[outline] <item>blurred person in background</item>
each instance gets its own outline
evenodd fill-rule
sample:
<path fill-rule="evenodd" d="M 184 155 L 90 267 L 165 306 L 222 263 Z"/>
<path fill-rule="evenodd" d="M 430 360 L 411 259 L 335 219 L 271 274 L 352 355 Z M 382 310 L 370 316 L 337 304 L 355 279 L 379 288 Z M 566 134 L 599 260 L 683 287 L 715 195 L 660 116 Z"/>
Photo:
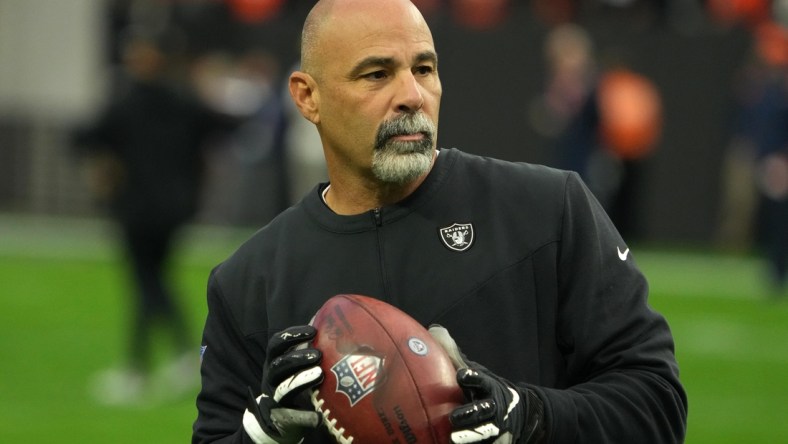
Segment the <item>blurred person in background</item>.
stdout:
<path fill-rule="evenodd" d="M 597 74 L 593 43 L 590 36 L 583 27 L 575 24 L 561 24 L 552 28 L 546 37 L 544 47 L 547 75 L 544 90 L 530 103 L 529 116 L 531 124 L 538 133 L 552 140 L 555 146 L 554 163 L 561 168 L 578 172 L 598 198 L 603 198 L 604 191 L 599 188 L 595 189 L 596 185 L 589 175 L 593 158 L 597 155 L 595 139 L 597 118 L 593 96 Z"/>
<path fill-rule="evenodd" d="M 788 284 L 788 27 L 775 23 L 764 23 L 756 31 L 756 39 L 758 51 L 771 68 L 768 74 L 764 92 L 764 101 L 771 110 L 765 117 L 766 125 L 757 145 L 757 164 L 758 188 L 760 192 L 759 227 L 758 241 L 763 252 L 768 261 L 773 294 L 782 297 L 786 296 L 786 284 Z"/>
<path fill-rule="evenodd" d="M 107 205 L 117 225 L 133 283 L 127 361 L 122 366 L 101 372 L 93 382 L 92 390 L 98 401 L 108 404 L 131 404 L 145 401 L 154 396 L 177 395 L 194 387 L 199 378 L 196 344 L 186 318 L 168 279 L 168 266 L 178 232 L 195 214 L 199 206 L 204 167 L 204 149 L 213 136 L 231 127 L 231 120 L 208 110 L 189 94 L 176 88 L 168 76 L 167 38 L 134 33 L 123 43 L 122 62 L 126 78 L 121 87 L 95 121 L 76 131 L 73 144 L 85 160 L 89 187 L 97 200 Z M 173 356 L 154 379 L 154 342 L 159 325 L 171 336 Z"/>
<path fill-rule="evenodd" d="M 544 46 L 547 74 L 545 89 L 530 105 L 529 118 L 532 126 L 537 132 L 551 140 L 555 148 L 554 166 L 573 171 L 580 175 L 611 217 L 623 236 L 637 238 L 636 206 L 643 159 L 654 149 L 661 130 L 661 103 L 659 93 L 651 80 L 631 69 L 620 54 L 610 49 L 597 59 L 592 38 L 584 28 L 573 22 L 554 26 L 547 35 Z"/>
<path fill-rule="evenodd" d="M 745 248 L 752 242 L 768 263 L 769 294 L 785 296 L 788 277 L 788 29 L 777 22 L 765 21 L 753 28 L 752 54 L 743 69 L 737 92 L 738 108 L 733 134 L 726 153 L 723 174 L 722 218 L 720 228 L 721 240 L 726 247 Z"/>

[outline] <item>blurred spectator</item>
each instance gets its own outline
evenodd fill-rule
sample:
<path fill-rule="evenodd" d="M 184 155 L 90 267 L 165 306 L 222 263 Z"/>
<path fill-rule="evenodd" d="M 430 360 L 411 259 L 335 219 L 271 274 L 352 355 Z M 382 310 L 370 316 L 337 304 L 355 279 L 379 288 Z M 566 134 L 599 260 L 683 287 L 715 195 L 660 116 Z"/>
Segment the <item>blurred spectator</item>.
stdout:
<path fill-rule="evenodd" d="M 742 231 L 753 225 L 755 244 L 769 262 L 769 278 L 775 294 L 784 294 L 788 275 L 788 29 L 767 21 L 755 28 L 752 57 L 745 68 L 739 95 L 739 112 L 734 134 L 728 149 L 726 167 L 724 171 L 723 218 L 721 228 L 722 239 L 729 241 L 737 235 L 743 237 Z"/>
<path fill-rule="evenodd" d="M 660 92 L 649 78 L 634 71 L 625 65 L 619 65 L 614 63 L 602 73 L 598 82 L 595 97 L 598 116 L 597 136 L 601 149 L 608 159 L 612 158 L 614 167 L 610 166 L 609 171 L 614 172 L 619 182 L 605 181 L 609 186 L 603 203 L 611 218 L 622 233 L 632 239 L 640 238 L 643 234 L 641 221 L 638 217 L 644 171 L 647 158 L 657 146 L 662 131 L 662 108 Z M 591 177 L 598 182 L 602 180 L 604 172 L 596 171 L 597 175 Z"/>
<path fill-rule="evenodd" d="M 603 64 L 597 63 L 592 39 L 583 28 L 575 24 L 564 24 L 552 28 L 544 43 L 548 71 L 545 92 L 531 104 L 530 115 L 531 123 L 538 132 L 554 141 L 556 151 L 554 163 L 557 167 L 578 172 L 625 236 L 636 236 L 635 203 L 642 160 L 654 149 L 661 130 L 661 104 L 659 94 L 650 80 L 626 67 L 618 58 L 612 58 Z"/>
<path fill-rule="evenodd" d="M 548 34 L 544 44 L 547 75 L 545 89 L 538 98 L 531 103 L 529 116 L 534 129 L 542 135 L 556 141 L 557 149 L 555 161 L 562 167 L 576 171 L 585 176 L 588 158 L 592 151 L 596 120 L 591 100 L 597 74 L 593 43 L 586 30 L 576 24 L 565 24 L 554 27 Z"/>
<path fill-rule="evenodd" d="M 128 81 L 93 123 L 77 131 L 74 143 L 87 161 L 90 186 L 97 199 L 107 204 L 118 225 L 129 265 L 129 271 L 134 283 L 127 359 L 122 368 L 108 370 L 98 375 L 93 388 L 99 401 L 108 404 L 129 404 L 143 401 L 157 389 L 176 391 L 190 389 L 198 380 L 197 343 L 167 279 L 167 268 L 178 230 L 192 218 L 198 208 L 203 170 L 203 149 L 212 134 L 229 126 L 229 121 L 215 115 L 187 95 L 179 92 L 167 82 L 168 55 L 163 49 L 163 40 L 136 35 L 130 37 L 123 47 L 123 64 Z M 160 387 L 153 379 L 153 342 L 159 325 L 171 335 L 175 352 L 172 360 L 163 367 Z"/>

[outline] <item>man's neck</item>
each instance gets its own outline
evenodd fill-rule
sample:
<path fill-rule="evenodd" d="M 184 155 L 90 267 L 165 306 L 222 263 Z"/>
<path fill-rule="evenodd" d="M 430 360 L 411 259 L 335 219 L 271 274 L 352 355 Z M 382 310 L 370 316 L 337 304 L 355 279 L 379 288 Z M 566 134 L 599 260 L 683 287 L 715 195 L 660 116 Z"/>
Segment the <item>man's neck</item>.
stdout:
<path fill-rule="evenodd" d="M 323 193 L 323 200 L 330 209 L 339 215 L 354 215 L 393 204 L 402 200 L 416 190 L 426 177 L 426 175 L 410 183 L 403 185 L 396 185 L 386 184 L 373 187 L 345 186 L 338 182 L 332 182 Z"/>
<path fill-rule="evenodd" d="M 397 203 L 412 194 L 424 181 L 434 166 L 436 155 L 433 159 L 433 164 L 427 172 L 413 181 L 403 184 L 384 183 L 374 178 L 361 178 L 357 177 L 340 179 L 330 178 L 330 185 L 324 190 L 323 199 L 326 205 L 334 212 L 341 215 L 351 215 L 360 214 L 376 208 L 380 208 Z"/>

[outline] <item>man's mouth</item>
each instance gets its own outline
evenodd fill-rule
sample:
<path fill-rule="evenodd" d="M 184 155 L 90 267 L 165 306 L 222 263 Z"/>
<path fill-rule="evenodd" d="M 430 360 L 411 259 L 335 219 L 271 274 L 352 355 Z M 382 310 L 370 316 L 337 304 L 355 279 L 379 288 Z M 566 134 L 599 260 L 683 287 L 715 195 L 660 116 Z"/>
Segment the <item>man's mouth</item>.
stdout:
<path fill-rule="evenodd" d="M 412 134 L 404 134 L 392 136 L 389 140 L 402 141 L 418 141 L 423 140 L 426 136 L 422 133 L 414 133 Z"/>

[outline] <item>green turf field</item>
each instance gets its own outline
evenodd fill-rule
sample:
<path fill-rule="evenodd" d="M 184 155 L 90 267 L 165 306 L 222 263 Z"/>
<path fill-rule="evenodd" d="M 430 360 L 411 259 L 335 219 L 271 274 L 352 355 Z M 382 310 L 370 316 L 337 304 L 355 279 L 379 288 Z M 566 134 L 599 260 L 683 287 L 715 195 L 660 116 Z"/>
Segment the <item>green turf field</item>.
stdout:
<path fill-rule="evenodd" d="M 195 412 L 192 396 L 151 406 L 108 408 L 98 405 L 85 392 L 92 373 L 120 360 L 126 319 L 125 280 L 106 225 L 93 221 L 71 220 L 56 221 L 0 216 L 0 405 L 0 443 L 188 443 Z M 693 253 L 683 254 L 633 248 L 633 255 L 651 280 L 651 304 L 666 315 L 675 333 L 679 361 L 690 404 L 688 443 L 787 442 L 788 436 L 788 301 L 771 301 L 764 293 L 762 263 L 752 258 Z M 249 232 L 203 229 L 190 232 L 172 269 L 193 324 L 196 346 L 205 312 L 204 289 L 209 268 L 233 249 Z"/>

